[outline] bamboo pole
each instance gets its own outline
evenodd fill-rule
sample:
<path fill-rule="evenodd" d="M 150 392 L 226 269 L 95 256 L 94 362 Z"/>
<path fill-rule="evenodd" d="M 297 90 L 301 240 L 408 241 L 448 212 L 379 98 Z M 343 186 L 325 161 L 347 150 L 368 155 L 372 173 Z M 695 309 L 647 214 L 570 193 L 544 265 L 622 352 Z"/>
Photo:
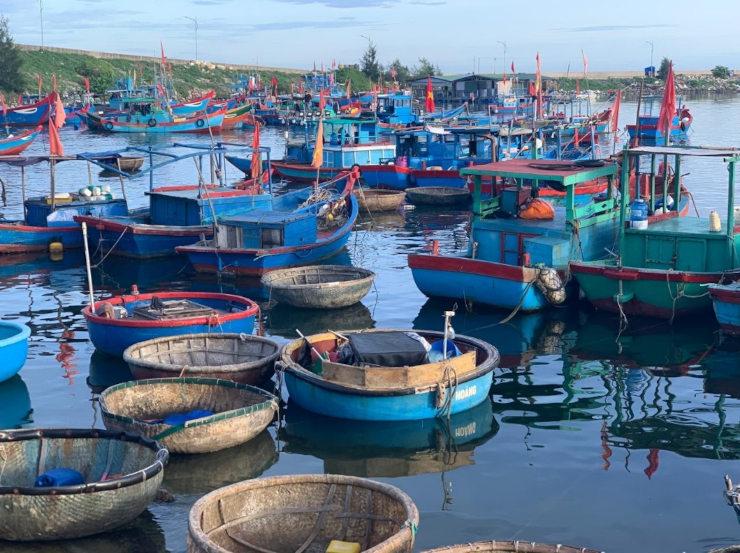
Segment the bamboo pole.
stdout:
<path fill-rule="evenodd" d="M 88 282 L 88 291 L 90 304 L 91 314 L 95 314 L 95 304 L 93 290 L 93 284 L 91 270 L 91 266 L 88 242 L 87 224 L 83 221 L 81 224 L 83 236 L 84 254 L 85 254 L 86 270 Z"/>

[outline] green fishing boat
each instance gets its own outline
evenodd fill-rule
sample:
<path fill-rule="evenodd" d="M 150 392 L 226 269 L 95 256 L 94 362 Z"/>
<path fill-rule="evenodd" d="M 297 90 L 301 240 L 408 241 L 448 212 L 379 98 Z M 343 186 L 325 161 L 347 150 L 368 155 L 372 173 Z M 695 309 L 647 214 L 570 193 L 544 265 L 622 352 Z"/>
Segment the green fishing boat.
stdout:
<path fill-rule="evenodd" d="M 598 308 L 620 313 L 672 319 L 677 316 L 711 310 L 712 303 L 707 285 L 727 282 L 740 279 L 740 227 L 736 226 L 734 200 L 735 166 L 740 159 L 740 149 L 712 147 L 646 147 L 625 149 L 622 167 L 619 254 L 606 260 L 570 262 L 571 271 L 588 301 Z M 678 201 L 672 207 L 667 199 L 669 185 L 663 187 L 665 211 L 659 221 L 648 223 L 647 219 L 638 216 L 636 202 L 630 204 L 629 167 L 644 167 L 639 162 L 649 160 L 650 171 L 648 175 L 651 186 L 655 188 L 657 161 L 665 168 L 670 157 L 673 161 L 673 197 L 679 198 L 682 158 L 688 156 L 723 161 L 728 172 L 728 191 L 725 217 L 713 211 L 708 218 L 679 217 Z"/>

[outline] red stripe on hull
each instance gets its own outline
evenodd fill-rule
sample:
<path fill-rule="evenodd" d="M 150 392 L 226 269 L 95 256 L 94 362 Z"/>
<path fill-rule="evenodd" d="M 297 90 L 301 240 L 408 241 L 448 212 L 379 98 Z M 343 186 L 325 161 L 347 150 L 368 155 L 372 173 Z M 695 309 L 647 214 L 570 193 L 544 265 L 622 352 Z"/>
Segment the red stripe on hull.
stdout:
<path fill-rule="evenodd" d="M 458 273 L 463 273 L 500 278 L 520 282 L 528 282 L 534 278 L 528 278 L 525 273 L 527 268 L 520 266 L 455 257 L 414 254 L 409 254 L 408 259 L 408 266 L 412 269 L 437 270 Z"/>
<path fill-rule="evenodd" d="M 661 281 L 688 283 L 716 283 L 725 278 L 735 278 L 740 277 L 740 269 L 729 272 L 704 273 L 692 272 L 651 270 L 639 268 L 627 267 L 620 268 L 609 266 L 597 266 L 570 262 L 571 272 L 603 276 L 611 280 L 618 280 L 633 281 L 638 280 Z"/>
<path fill-rule="evenodd" d="M 108 220 L 103 220 L 86 216 L 74 216 L 76 222 L 85 222 L 89 225 L 100 231 L 104 230 L 118 232 L 126 231 L 131 234 L 184 237 L 188 236 L 198 238 L 202 233 L 209 237 L 213 232 L 213 228 L 209 226 L 187 228 L 186 230 L 175 228 L 163 227 L 158 227 L 145 224 L 128 223 L 120 223 Z"/>

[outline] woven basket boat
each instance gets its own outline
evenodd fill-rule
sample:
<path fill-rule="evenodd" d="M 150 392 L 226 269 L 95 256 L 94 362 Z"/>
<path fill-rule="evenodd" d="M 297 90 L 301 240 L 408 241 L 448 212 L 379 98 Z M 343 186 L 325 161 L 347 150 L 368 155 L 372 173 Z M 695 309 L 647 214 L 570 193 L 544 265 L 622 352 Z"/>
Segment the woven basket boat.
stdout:
<path fill-rule="evenodd" d="M 273 375 L 274 364 L 279 354 L 279 345 L 270 339 L 252 335 L 232 333 L 221 334 L 209 333 L 200 333 L 158 338 L 136 343 L 125 350 L 123 356 L 135 379 L 160 378 L 186 376 L 224 379 L 246 384 L 258 384 Z"/>
<path fill-rule="evenodd" d="M 428 550 L 423 551 L 422 553 L 600 553 L 599 551 L 587 548 L 577 547 L 565 545 L 551 545 L 532 542 L 518 541 L 482 541 L 473 543 L 456 545 Z"/>
<path fill-rule="evenodd" d="M 108 531 L 128 523 L 145 510 L 154 497 L 162 481 L 164 467 L 168 458 L 168 451 L 151 440 L 125 433 L 85 429 L 35 429 L 0 432 L 0 539 L 18 541 L 57 540 L 83 537 Z M 69 468 L 82 473 L 86 483 L 79 485 L 40 488 L 33 485 L 37 475 L 54 468 Z"/>
<path fill-rule="evenodd" d="M 340 265 L 314 265 L 296 268 L 272 271 L 262 276 L 262 284 L 269 289 L 271 299 L 297 307 L 304 308 L 331 309 L 345 307 L 357 303 L 369 292 L 375 277 L 374 273 L 362 268 Z"/>
<path fill-rule="evenodd" d="M 135 433 L 157 440 L 171 452 L 187 454 L 213 452 L 247 442 L 264 430 L 272 421 L 277 410 L 277 399 L 271 394 L 259 388 L 224 380 L 186 377 L 182 378 L 152 379 L 126 382 L 107 389 L 99 396 L 104 423 L 107 428 Z M 172 413 L 186 413 L 194 410 L 211 410 L 213 415 L 191 420 L 179 425 L 170 425 L 161 420 Z"/>
<path fill-rule="evenodd" d="M 470 199 L 471 195 L 467 188 L 445 187 L 418 187 L 407 189 L 406 194 L 408 201 L 415 205 L 435 205 L 442 206 L 465 205 Z"/>
<path fill-rule="evenodd" d="M 354 193 L 358 200 L 359 207 L 361 212 L 371 212 L 393 211 L 398 209 L 403 203 L 405 199 L 406 193 L 402 191 L 378 189 L 373 189 L 359 188 Z"/>
<path fill-rule="evenodd" d="M 374 553 L 411 552 L 419 519 L 418 510 L 409 496 L 393 486 L 357 477 L 324 474 L 283 476 L 245 481 L 214 491 L 197 501 L 190 511 L 188 549 L 189 553 L 258 553 L 324 553 L 332 540 L 360 543 L 361 550 Z"/>

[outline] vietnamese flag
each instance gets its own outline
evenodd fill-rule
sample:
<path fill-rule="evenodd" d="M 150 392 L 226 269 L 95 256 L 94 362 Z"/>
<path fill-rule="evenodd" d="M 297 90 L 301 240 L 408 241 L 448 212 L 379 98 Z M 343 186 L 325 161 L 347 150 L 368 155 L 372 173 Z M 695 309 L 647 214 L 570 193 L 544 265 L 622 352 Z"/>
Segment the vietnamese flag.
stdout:
<path fill-rule="evenodd" d="M 665 88 L 658 121 L 658 130 L 664 133 L 667 145 L 669 140 L 673 119 L 677 109 L 676 102 L 675 82 L 673 68 L 671 63 L 668 70 L 668 74 L 666 78 Z"/>
<path fill-rule="evenodd" d="M 260 147 L 260 127 L 259 122 L 255 121 L 255 127 L 253 137 L 252 148 L 251 173 L 251 179 L 258 179 L 262 170 L 261 157 L 259 149 Z"/>
<path fill-rule="evenodd" d="M 431 80 L 431 77 L 428 77 L 426 89 L 425 104 L 425 109 L 427 113 L 433 113 L 435 110 L 435 105 L 433 88 Z"/>
<path fill-rule="evenodd" d="M 88 95 L 90 92 L 90 83 L 89 78 L 85 77 L 83 77 L 83 82 L 85 89 L 85 91 Z"/>
<path fill-rule="evenodd" d="M 619 113 L 621 105 L 621 101 L 622 93 L 621 89 L 616 91 L 616 95 L 614 101 L 612 109 L 611 118 L 611 131 L 615 133 L 619 132 Z"/>

